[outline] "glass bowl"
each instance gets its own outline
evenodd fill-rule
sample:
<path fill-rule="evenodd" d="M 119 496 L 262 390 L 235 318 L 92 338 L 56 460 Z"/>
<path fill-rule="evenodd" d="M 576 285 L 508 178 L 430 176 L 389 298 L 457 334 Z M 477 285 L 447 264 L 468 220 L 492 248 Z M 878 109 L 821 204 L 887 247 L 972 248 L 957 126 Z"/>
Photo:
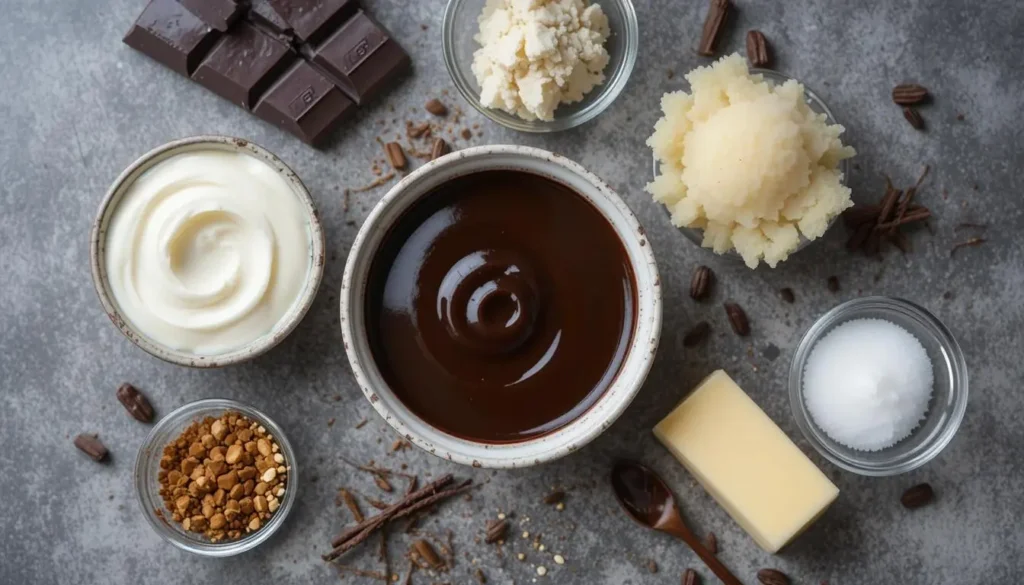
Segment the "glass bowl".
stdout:
<path fill-rule="evenodd" d="M 826 123 L 830 125 L 838 123 L 832 112 L 822 99 L 807 86 L 803 81 L 796 80 L 803 84 L 805 101 L 813 112 L 826 115 Z M 758 74 L 763 76 L 764 80 L 773 85 L 780 85 L 794 78 L 772 70 L 771 69 L 750 69 L 750 74 Z M 677 229 L 691 242 L 703 248 L 703 231 L 697 228 L 679 227 Z M 842 185 L 846 182 L 849 172 L 849 158 L 839 161 L 839 169 L 842 174 Z M 807 239 L 801 232 L 798 245 L 794 253 L 800 252 L 816 240 Z M 738 261 L 742 261 L 742 257 L 733 249 L 731 249 L 722 256 Z M 653 176 L 657 176 L 659 169 L 659 162 L 652 152 Z M 838 215 L 830 221 L 826 232 L 834 225 L 838 219 Z M 665 214 L 671 217 L 671 213 L 667 207 L 662 205 Z M 684 79 L 684 87 L 679 89 L 690 90 Z M 821 239 L 824 235 L 816 239 Z"/>
<path fill-rule="evenodd" d="M 802 338 L 790 369 L 789 390 L 792 412 L 801 431 L 815 449 L 834 464 L 848 471 L 867 476 L 888 476 L 904 473 L 920 467 L 938 455 L 950 442 L 961 424 L 968 399 L 968 374 L 964 355 L 949 330 L 934 316 L 926 310 L 904 299 L 876 296 L 851 300 L 836 307 L 817 320 Z M 906 438 L 891 447 L 877 451 L 855 450 L 833 441 L 815 423 L 807 410 L 803 394 L 803 378 L 807 357 L 821 338 L 842 323 L 861 318 L 880 318 L 901 326 L 915 336 L 925 349 L 933 365 L 934 383 L 933 392 L 925 420 Z"/>
<path fill-rule="evenodd" d="M 294 452 L 281 428 L 266 415 L 252 407 L 227 399 L 206 399 L 187 404 L 164 416 L 154 427 L 139 450 L 135 465 L 135 484 L 138 500 L 147 521 L 160 536 L 178 548 L 203 556 L 212 557 L 223 557 L 232 556 L 251 549 L 269 539 L 280 527 L 291 510 L 296 499 L 298 470 Z M 159 493 L 158 475 L 163 448 L 178 437 L 181 432 L 193 422 L 208 416 L 216 417 L 226 411 L 239 412 L 265 427 L 277 442 L 290 468 L 285 492 L 279 508 L 262 528 L 236 540 L 213 543 L 198 534 L 185 531 L 177 523 L 164 519 L 164 514 L 169 514 Z"/>
<path fill-rule="evenodd" d="M 639 35 L 637 17 L 631 0 L 591 0 L 591 4 L 599 4 L 607 16 L 611 33 L 605 45 L 611 59 L 604 70 L 606 77 L 604 83 L 596 87 L 579 102 L 559 106 L 552 121 L 534 120 L 528 121 L 500 110 L 485 107 L 479 102 L 480 88 L 472 71 L 473 56 L 479 45 L 474 38 L 479 30 L 478 18 L 486 4 L 486 0 L 449 0 L 444 14 L 442 30 L 443 52 L 446 66 L 457 89 L 472 106 L 492 121 L 514 130 L 537 133 L 562 131 L 578 126 L 596 117 L 614 101 L 624 88 L 635 64 L 638 52 Z"/>

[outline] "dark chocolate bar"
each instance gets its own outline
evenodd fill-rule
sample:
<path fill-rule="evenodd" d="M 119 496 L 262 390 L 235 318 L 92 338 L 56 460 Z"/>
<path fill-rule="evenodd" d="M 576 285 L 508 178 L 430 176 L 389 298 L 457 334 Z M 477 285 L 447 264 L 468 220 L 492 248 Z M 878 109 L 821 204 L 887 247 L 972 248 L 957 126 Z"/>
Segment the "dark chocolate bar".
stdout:
<path fill-rule="evenodd" d="M 357 0 L 151 0 L 123 42 L 271 123 L 314 145 L 323 141 L 333 129 L 354 113 L 357 103 L 365 103 L 409 66 L 409 56 L 389 36 L 386 30 L 358 8 Z M 223 34 L 213 26 L 227 28 Z"/>
<path fill-rule="evenodd" d="M 254 113 L 264 120 L 297 136 L 307 143 L 315 145 L 321 143 L 343 121 L 355 113 L 356 107 L 337 87 L 310 64 L 300 60 L 292 66 L 266 94 L 254 109 Z"/>
<path fill-rule="evenodd" d="M 247 109 L 253 108 L 261 95 L 269 88 L 292 63 L 296 57 L 290 47 L 247 22 L 240 22 L 216 44 L 192 76 L 194 80 L 215 93 Z"/>
<path fill-rule="evenodd" d="M 408 67 L 410 62 L 408 54 L 391 39 L 386 31 L 361 10 L 318 47 L 311 51 L 312 61 L 324 70 L 356 103 L 361 104 L 371 99 L 393 79 Z"/>
<path fill-rule="evenodd" d="M 211 27 L 223 32 L 227 31 L 229 27 L 240 19 L 245 11 L 245 5 L 234 0 L 178 0 L 180 4 Z"/>
<path fill-rule="evenodd" d="M 354 0 L 268 0 L 269 4 L 280 17 L 288 24 L 299 41 L 306 43 L 315 44 L 324 39 L 358 10 L 358 2 Z"/>
<path fill-rule="evenodd" d="M 125 44 L 185 76 L 190 76 L 219 37 L 220 33 L 187 10 L 175 0 L 152 0 L 139 17 L 123 40 Z"/>
<path fill-rule="evenodd" d="M 292 28 L 284 19 L 273 7 L 270 0 L 252 0 L 248 17 L 253 23 L 263 27 L 276 34 L 290 37 L 294 34 Z"/>

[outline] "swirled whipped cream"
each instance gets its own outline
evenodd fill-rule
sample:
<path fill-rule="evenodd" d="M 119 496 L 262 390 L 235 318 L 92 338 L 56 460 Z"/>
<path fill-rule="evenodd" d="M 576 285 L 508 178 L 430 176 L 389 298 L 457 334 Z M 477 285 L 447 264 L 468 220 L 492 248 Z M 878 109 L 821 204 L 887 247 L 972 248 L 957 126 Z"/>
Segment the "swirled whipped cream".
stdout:
<path fill-rule="evenodd" d="M 111 216 L 106 236 L 105 261 L 109 288 L 124 318 L 151 341 L 179 351 L 208 356 L 224 354 L 247 345 L 270 332 L 300 297 L 311 266 L 309 215 L 288 182 L 270 165 L 248 154 L 210 149 L 179 154 L 160 162 L 140 175 L 124 194 Z"/>

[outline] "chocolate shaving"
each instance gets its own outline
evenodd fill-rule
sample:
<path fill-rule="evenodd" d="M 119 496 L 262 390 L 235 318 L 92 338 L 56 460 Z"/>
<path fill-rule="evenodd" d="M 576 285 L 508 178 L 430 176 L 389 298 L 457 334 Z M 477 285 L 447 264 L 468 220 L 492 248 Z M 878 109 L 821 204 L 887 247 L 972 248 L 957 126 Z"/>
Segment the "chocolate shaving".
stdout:
<path fill-rule="evenodd" d="M 378 178 L 365 186 L 349 189 L 350 191 L 355 193 L 364 192 L 374 189 L 390 181 L 395 177 L 395 173 L 392 171 Z M 365 422 L 361 423 L 365 425 Z"/>
<path fill-rule="evenodd" d="M 703 27 L 698 49 L 698 53 L 703 56 L 714 56 L 717 43 L 731 6 L 729 0 L 711 0 Z"/>
<path fill-rule="evenodd" d="M 987 240 L 984 238 L 974 237 L 967 240 L 954 244 L 950 251 L 950 257 L 953 257 L 956 251 L 962 248 L 967 247 L 975 247 L 984 244 Z"/>
<path fill-rule="evenodd" d="M 349 490 L 343 488 L 338 490 L 338 495 L 336 499 L 336 505 L 343 503 L 349 510 L 357 523 L 364 521 L 364 517 L 354 497 Z"/>

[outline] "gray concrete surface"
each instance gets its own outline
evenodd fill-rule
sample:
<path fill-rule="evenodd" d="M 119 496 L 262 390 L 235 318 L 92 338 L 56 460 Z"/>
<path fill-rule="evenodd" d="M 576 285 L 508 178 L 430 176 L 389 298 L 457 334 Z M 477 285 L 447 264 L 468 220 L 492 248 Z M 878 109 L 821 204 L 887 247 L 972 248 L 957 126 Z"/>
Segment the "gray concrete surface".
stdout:
<path fill-rule="evenodd" d="M 934 169 L 920 200 L 936 211 L 935 234 L 916 232 L 911 256 L 890 251 L 881 263 L 846 254 L 842 226 L 778 269 L 751 271 L 688 245 L 642 190 L 651 168 L 643 142 L 658 114 L 658 97 L 681 83 L 679 74 L 704 61 L 694 54 L 705 1 L 636 0 L 643 38 L 641 55 L 626 91 L 606 113 L 580 129 L 555 136 L 520 136 L 468 115 L 481 131 L 469 143 L 524 143 L 562 152 L 603 176 L 622 194 L 646 226 L 663 272 L 666 296 L 664 338 L 649 381 L 625 416 L 593 444 L 563 460 L 534 469 L 502 472 L 458 468 L 414 450 L 388 456 L 392 435 L 355 388 L 341 345 L 336 298 L 346 252 L 359 224 L 384 189 L 357 196 L 345 214 L 341 189 L 368 183 L 380 120 L 421 118 L 424 99 L 454 90 L 443 67 L 439 34 L 443 0 L 367 0 L 370 10 L 399 36 L 414 56 L 415 74 L 345 127 L 329 150 L 316 152 L 121 45 L 120 39 L 144 4 L 143 0 L 5 0 L 0 11 L 0 199 L 3 206 L 0 257 L 0 584 L 331 583 L 339 577 L 318 558 L 347 516 L 333 505 L 334 491 L 343 484 L 374 495 L 373 483 L 341 462 L 341 456 L 429 473 L 454 472 L 484 483 L 470 501 L 452 502 L 426 524 L 433 531 L 453 530 L 459 562 L 448 576 L 415 575 L 413 583 L 470 583 L 475 558 L 492 583 L 675 584 L 688 566 L 715 582 L 681 543 L 634 527 L 615 506 L 605 479 L 612 459 L 638 457 L 662 472 L 682 499 L 687 518 L 698 531 L 717 533 L 722 559 L 748 584 L 761 566 L 778 566 L 801 584 L 1004 584 L 1024 582 L 1024 396 L 1019 388 L 1024 375 L 1024 250 L 1014 234 L 1024 228 L 1021 113 L 1024 109 L 1024 11 L 1017 0 L 887 0 L 875 3 L 738 0 L 738 16 L 723 49 L 742 50 L 745 30 L 761 28 L 775 47 L 779 69 L 806 81 L 836 112 L 859 154 L 849 180 L 857 200 L 875 200 L 883 189 L 883 173 L 908 184 L 926 162 Z M 139 154 L 170 139 L 201 133 L 223 133 L 251 139 L 277 153 L 307 181 L 324 217 L 330 254 L 318 301 L 297 331 L 276 350 L 248 365 L 215 371 L 193 371 L 159 362 L 131 345 L 105 318 L 91 287 L 87 235 L 101 196 L 111 180 Z M 860 294 L 900 295 L 929 307 L 953 330 L 966 352 L 971 372 L 971 399 L 960 434 L 936 461 L 906 476 L 875 480 L 841 472 L 814 455 L 791 419 L 784 380 L 801 332 L 829 307 Z M 228 560 L 199 559 L 160 541 L 142 518 L 132 488 L 132 459 L 149 428 L 128 418 L 114 398 L 114 388 L 127 379 L 145 389 L 161 413 L 204 396 L 232 397 L 272 412 L 287 431 L 305 466 L 298 505 L 280 534 L 253 552 Z M 843 490 L 838 502 L 816 526 L 779 557 L 761 552 L 652 438 L 650 428 L 702 375 L 723 366 Z M 475 540 L 497 510 L 514 511 L 524 531 L 543 534 L 544 554 L 517 536 L 502 555 Z M 934 89 L 935 102 L 921 110 L 929 130 L 914 132 L 887 98 L 893 84 L 913 80 Z M 696 305 L 685 295 L 691 269 L 708 262 L 720 276 L 713 302 Z M 114 453 L 110 465 L 96 465 L 72 447 L 70 437 L 82 431 L 98 432 Z M 749 310 L 755 334 L 742 342 L 728 331 L 720 301 L 738 299 Z M 934 505 L 909 514 L 897 502 L 903 489 L 919 481 L 931 481 L 939 496 Z M 950 256 L 949 245 L 966 234 L 954 228 L 961 221 L 986 222 L 988 244 Z M 681 335 L 699 318 L 712 321 L 715 335 L 704 348 L 684 352 Z M 565 511 L 559 513 L 539 501 L 555 484 L 571 487 Z M 372 545 L 345 562 L 371 570 L 378 567 Z M 403 573 L 405 536 L 392 537 L 392 564 Z M 796 305 L 780 304 L 775 292 L 784 285 L 796 289 Z M 825 280 L 835 273 L 843 284 L 838 295 L 827 292 Z M 772 344 L 782 351 L 773 361 L 763 356 Z M 549 553 L 564 554 L 567 564 L 556 567 Z"/>

